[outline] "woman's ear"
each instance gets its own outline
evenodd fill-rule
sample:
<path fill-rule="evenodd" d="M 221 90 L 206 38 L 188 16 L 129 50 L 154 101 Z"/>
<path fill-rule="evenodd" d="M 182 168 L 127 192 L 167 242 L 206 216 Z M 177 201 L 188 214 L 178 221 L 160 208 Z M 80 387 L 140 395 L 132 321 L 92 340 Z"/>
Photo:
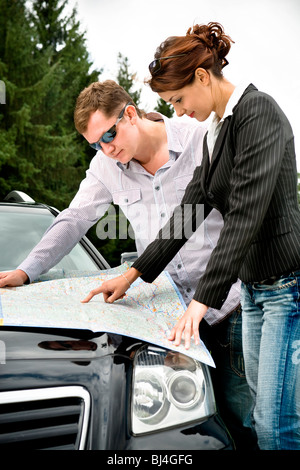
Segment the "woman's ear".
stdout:
<path fill-rule="evenodd" d="M 206 70 L 202 68 L 197 68 L 195 71 L 195 79 L 202 83 L 200 84 L 207 85 L 210 81 L 210 76 L 209 71 Z"/>

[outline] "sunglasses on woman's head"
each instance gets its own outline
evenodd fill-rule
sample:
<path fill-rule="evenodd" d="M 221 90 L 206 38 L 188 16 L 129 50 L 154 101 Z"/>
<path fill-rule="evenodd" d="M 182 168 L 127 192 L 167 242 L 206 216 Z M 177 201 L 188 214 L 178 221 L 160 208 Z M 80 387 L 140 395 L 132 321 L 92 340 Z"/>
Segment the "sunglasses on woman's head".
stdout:
<path fill-rule="evenodd" d="M 161 67 L 161 60 L 169 59 L 179 57 L 184 56 L 187 54 L 185 53 L 183 54 L 175 55 L 163 57 L 158 58 L 152 61 L 149 66 L 149 70 L 152 75 L 153 75 L 159 71 Z"/>
<path fill-rule="evenodd" d="M 116 128 L 117 125 L 123 117 L 125 111 L 128 105 L 132 104 L 133 103 L 129 102 L 124 107 L 119 115 L 119 116 L 115 124 L 107 131 L 103 134 L 97 142 L 93 143 L 90 144 L 91 147 L 96 150 L 102 150 L 102 148 L 100 142 L 107 143 L 109 143 L 113 141 L 116 136 L 117 133 Z"/>

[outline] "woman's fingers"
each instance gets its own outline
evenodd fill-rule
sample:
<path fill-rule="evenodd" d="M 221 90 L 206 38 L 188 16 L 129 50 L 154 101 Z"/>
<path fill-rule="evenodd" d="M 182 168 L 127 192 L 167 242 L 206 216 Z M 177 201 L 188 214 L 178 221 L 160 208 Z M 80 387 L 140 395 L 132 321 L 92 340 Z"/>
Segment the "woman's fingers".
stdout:
<path fill-rule="evenodd" d="M 112 303 L 117 300 L 122 299 L 125 295 L 125 293 L 129 287 L 128 283 L 121 275 L 119 277 L 106 281 L 100 286 L 90 291 L 86 298 L 81 301 L 83 303 L 87 303 L 96 295 L 102 293 L 103 295 L 104 301 L 108 303 Z"/>
<path fill-rule="evenodd" d="M 174 341 L 175 346 L 179 346 L 181 342 L 182 336 L 184 337 L 185 348 L 188 349 L 190 348 L 191 337 L 194 336 L 194 341 L 196 345 L 200 343 L 199 328 L 200 323 L 206 312 L 208 307 L 194 300 L 190 304 L 188 308 L 183 316 L 171 331 L 168 339 L 171 341 Z"/>

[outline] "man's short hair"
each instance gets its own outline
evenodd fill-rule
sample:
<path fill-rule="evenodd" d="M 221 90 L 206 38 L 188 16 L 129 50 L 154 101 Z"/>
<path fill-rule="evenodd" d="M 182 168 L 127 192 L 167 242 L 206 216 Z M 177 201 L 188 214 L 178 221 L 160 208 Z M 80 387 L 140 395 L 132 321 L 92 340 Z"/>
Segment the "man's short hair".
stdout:
<path fill-rule="evenodd" d="M 107 80 L 103 82 L 94 82 L 84 89 L 82 90 L 77 99 L 74 114 L 74 121 L 77 131 L 82 134 L 87 130 L 88 123 L 91 113 L 92 113 L 98 110 L 102 111 L 107 118 L 111 118 L 113 116 L 118 115 L 124 105 L 129 102 L 132 102 L 136 109 L 139 117 L 143 117 L 144 112 L 139 109 L 132 100 L 129 94 L 118 84 L 112 80 Z"/>

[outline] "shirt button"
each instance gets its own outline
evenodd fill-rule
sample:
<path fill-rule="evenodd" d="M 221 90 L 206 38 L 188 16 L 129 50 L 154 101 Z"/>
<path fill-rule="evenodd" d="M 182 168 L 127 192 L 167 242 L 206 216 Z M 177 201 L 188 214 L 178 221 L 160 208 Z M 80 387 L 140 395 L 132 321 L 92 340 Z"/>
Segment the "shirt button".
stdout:
<path fill-rule="evenodd" d="M 161 217 L 165 217 L 165 213 L 161 213 Z"/>
<path fill-rule="evenodd" d="M 191 288 L 187 288 L 186 290 L 188 294 L 189 293 L 191 292 Z"/>
<path fill-rule="evenodd" d="M 160 190 L 160 186 L 156 186 L 155 189 L 155 190 L 159 191 L 157 190 Z"/>
<path fill-rule="evenodd" d="M 128 202 L 128 198 L 125 198 L 124 201 L 126 204 Z"/>
<path fill-rule="evenodd" d="M 214 198 L 214 194 L 213 193 L 209 191 L 207 194 L 208 199 L 213 200 Z"/>
<path fill-rule="evenodd" d="M 181 263 L 180 265 L 179 263 L 177 266 L 178 269 L 181 269 L 182 267 Z"/>

